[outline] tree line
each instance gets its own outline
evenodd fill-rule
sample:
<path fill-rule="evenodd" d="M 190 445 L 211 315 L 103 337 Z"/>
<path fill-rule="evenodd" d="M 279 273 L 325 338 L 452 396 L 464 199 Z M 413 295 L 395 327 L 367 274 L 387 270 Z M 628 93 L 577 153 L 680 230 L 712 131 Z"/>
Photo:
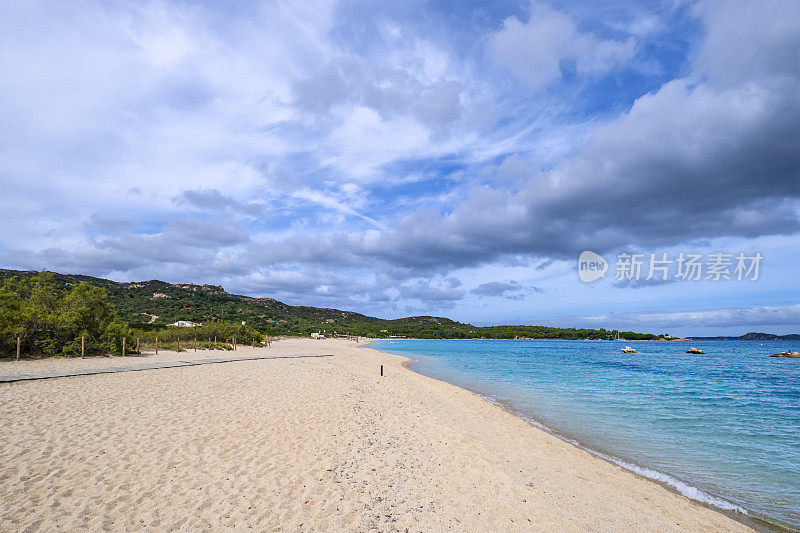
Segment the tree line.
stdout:
<path fill-rule="evenodd" d="M 226 294 L 220 286 L 178 286 L 156 281 L 126 284 L 84 276 L 54 275 L 48 272 L 30 273 L 0 270 L 0 356 L 13 356 L 19 336 L 22 353 L 28 355 L 80 355 L 82 338 L 86 354 L 120 354 L 122 349 L 122 338 L 128 338 L 127 349 L 154 347 L 157 337 L 161 348 L 174 349 L 199 346 L 205 349 L 228 349 L 235 338 L 238 344 L 260 343 L 266 335 L 306 336 L 316 331 L 376 338 L 394 336 L 437 339 L 565 339 L 609 340 L 616 337 L 617 332 L 604 329 L 559 328 L 542 326 L 506 325 L 480 327 L 436 317 L 412 317 L 394 320 L 386 320 L 337 310 L 290 306 L 270 299 L 255 300 Z M 185 319 L 203 321 L 203 325 L 196 328 L 165 327 L 164 320 Z M 657 339 L 656 335 L 626 331 L 618 334 L 627 341 Z M 143 317 L 152 317 L 154 313 L 161 315 L 158 323 L 143 323 Z"/>
<path fill-rule="evenodd" d="M 123 339 L 127 339 L 127 353 L 133 352 L 140 340 L 142 347 L 153 347 L 157 338 L 161 349 L 189 348 L 194 340 L 202 343 L 202 348 L 225 349 L 235 340 L 237 344 L 249 344 L 262 341 L 263 335 L 253 327 L 227 322 L 212 322 L 196 328 L 152 327 L 145 325 L 132 325 L 120 319 L 114 305 L 110 302 L 104 289 L 83 281 L 65 286 L 56 282 L 50 273 L 42 272 L 32 276 L 6 278 L 0 281 L 0 357 L 13 357 L 17 350 L 17 339 L 19 339 L 21 353 L 27 356 L 81 355 L 82 351 L 87 355 L 120 354 L 123 348 Z M 180 338 L 184 343 L 182 347 L 177 343 Z"/>
<path fill-rule="evenodd" d="M 7 278 L 0 282 L 0 352 L 4 356 L 12 356 L 16 351 L 18 337 L 22 353 L 41 355 L 80 355 L 83 338 L 85 354 L 117 353 L 122 349 L 122 338 L 132 338 L 133 333 L 128 324 L 120 320 L 113 305 L 108 300 L 104 289 L 83 282 L 75 284 L 65 290 L 56 284 L 51 274 L 43 272 L 26 278 L 15 277 Z"/>

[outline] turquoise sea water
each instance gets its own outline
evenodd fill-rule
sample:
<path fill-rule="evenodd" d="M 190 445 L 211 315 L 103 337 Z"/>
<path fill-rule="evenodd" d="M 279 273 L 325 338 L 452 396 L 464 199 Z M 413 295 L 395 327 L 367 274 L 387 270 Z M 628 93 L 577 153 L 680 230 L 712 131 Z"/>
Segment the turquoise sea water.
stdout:
<path fill-rule="evenodd" d="M 772 358 L 768 355 L 789 349 L 800 350 L 800 342 L 712 341 L 682 342 L 440 340 L 387 340 L 374 343 L 370 347 L 415 358 L 412 370 L 464 387 L 502 404 L 520 416 L 625 467 L 668 484 L 689 497 L 717 506 L 800 528 L 800 359 Z M 690 347 L 702 348 L 707 355 L 689 355 L 684 352 Z M 623 354 L 620 349 L 627 344 L 640 350 L 638 354 Z"/>

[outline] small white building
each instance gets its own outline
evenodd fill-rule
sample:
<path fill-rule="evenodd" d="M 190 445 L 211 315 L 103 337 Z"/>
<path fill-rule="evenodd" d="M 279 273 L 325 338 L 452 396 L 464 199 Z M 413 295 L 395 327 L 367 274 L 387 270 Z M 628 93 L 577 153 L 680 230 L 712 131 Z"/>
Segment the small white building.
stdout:
<path fill-rule="evenodd" d="M 195 323 L 191 321 L 181 320 L 179 320 L 174 323 L 166 325 L 169 327 L 198 327 L 203 325 L 200 323 Z"/>

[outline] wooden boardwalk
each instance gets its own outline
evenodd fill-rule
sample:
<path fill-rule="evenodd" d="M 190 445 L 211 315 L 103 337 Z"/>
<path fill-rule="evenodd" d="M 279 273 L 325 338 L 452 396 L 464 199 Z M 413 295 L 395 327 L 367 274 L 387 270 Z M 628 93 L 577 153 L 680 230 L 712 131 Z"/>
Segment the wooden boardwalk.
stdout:
<path fill-rule="evenodd" d="M 0 376 L 0 383 L 6 383 L 77 376 L 102 374 L 128 372 L 172 368 L 244 361 L 275 359 L 287 359 L 333 357 L 331 354 L 300 354 L 302 355 L 237 357 L 213 358 L 207 358 L 201 360 L 158 362 L 135 365 L 118 366 L 93 369 L 80 369 L 57 372 L 43 372 L 37 373 Z"/>

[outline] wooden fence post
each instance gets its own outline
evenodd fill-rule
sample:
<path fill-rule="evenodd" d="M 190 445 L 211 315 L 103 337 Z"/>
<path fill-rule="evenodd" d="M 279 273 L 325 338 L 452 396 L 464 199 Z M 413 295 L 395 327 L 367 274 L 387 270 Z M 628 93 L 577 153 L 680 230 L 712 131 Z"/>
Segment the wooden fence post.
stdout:
<path fill-rule="evenodd" d="M 158 352 L 158 337 L 155 337 L 155 353 L 157 356 Z"/>
<path fill-rule="evenodd" d="M 86 336 L 82 335 L 81 340 L 81 358 L 84 358 L 85 350 L 85 337 Z"/>
<path fill-rule="evenodd" d="M 232 338 L 233 349 L 235 352 L 236 348 L 236 339 L 234 335 Z"/>
<path fill-rule="evenodd" d="M 123 337 L 122 348 L 122 356 L 125 356 L 126 346 L 126 339 L 127 338 Z"/>
<path fill-rule="evenodd" d="M 140 339 L 141 338 L 137 337 L 136 342 L 136 352 L 139 353 L 140 351 Z"/>
<path fill-rule="evenodd" d="M 181 351 L 180 346 L 180 338 L 177 338 L 177 351 L 179 352 Z"/>
<path fill-rule="evenodd" d="M 19 336 L 17 337 L 16 352 L 16 360 L 18 361 L 20 357 L 20 348 L 21 340 Z"/>
<path fill-rule="evenodd" d="M 195 339 L 194 350 L 196 353 L 198 345 L 198 340 L 196 336 Z"/>

